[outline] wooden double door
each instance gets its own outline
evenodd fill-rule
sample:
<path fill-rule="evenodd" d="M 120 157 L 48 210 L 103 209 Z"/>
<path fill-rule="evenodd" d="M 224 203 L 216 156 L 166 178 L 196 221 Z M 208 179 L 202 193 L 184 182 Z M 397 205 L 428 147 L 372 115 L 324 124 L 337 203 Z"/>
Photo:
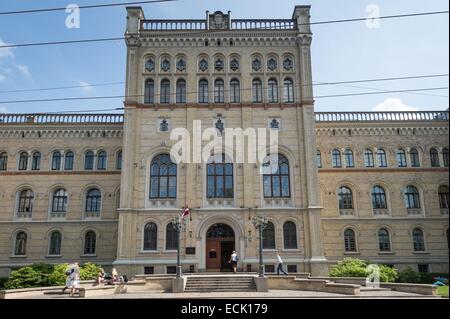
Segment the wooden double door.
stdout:
<path fill-rule="evenodd" d="M 208 238 L 206 244 L 206 267 L 207 271 L 224 271 L 222 272 L 232 271 L 231 264 L 229 263 L 230 257 L 235 247 L 234 238 Z"/>
<path fill-rule="evenodd" d="M 222 223 L 218 223 L 211 226 L 208 230 L 206 234 L 206 271 L 232 271 L 230 260 L 230 256 L 235 248 L 235 234 L 232 228 L 228 225 Z"/>

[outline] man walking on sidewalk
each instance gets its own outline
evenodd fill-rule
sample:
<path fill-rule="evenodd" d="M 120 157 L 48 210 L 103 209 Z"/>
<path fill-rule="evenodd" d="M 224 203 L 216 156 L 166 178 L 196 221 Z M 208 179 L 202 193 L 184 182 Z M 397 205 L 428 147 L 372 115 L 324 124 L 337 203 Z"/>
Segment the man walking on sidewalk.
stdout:
<path fill-rule="evenodd" d="M 277 252 L 277 256 L 278 264 L 277 271 L 277 275 L 280 275 L 280 271 L 283 272 L 284 275 L 288 275 L 283 269 L 283 262 L 281 256 L 280 257 L 278 250 Z"/>

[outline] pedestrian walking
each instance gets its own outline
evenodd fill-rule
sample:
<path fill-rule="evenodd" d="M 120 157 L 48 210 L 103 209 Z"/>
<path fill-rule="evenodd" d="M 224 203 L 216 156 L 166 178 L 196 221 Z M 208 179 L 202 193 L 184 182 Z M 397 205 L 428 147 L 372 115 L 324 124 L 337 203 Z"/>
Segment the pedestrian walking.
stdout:
<path fill-rule="evenodd" d="M 237 271 L 237 263 L 239 259 L 239 258 L 236 252 L 234 251 L 233 251 L 230 257 L 229 264 L 230 262 L 234 273 L 238 272 Z"/>
<path fill-rule="evenodd" d="M 75 292 L 76 289 L 79 288 L 80 282 L 80 270 L 77 262 L 73 266 L 71 273 L 69 276 L 70 280 L 70 284 L 69 288 L 71 288 L 71 290 L 69 296 L 72 297 L 74 296 Z"/>
<path fill-rule="evenodd" d="M 283 261 L 280 255 L 279 254 L 278 250 L 277 252 L 277 258 L 278 264 L 277 271 L 277 275 L 280 275 L 280 270 L 284 275 L 288 275 L 283 269 Z"/>

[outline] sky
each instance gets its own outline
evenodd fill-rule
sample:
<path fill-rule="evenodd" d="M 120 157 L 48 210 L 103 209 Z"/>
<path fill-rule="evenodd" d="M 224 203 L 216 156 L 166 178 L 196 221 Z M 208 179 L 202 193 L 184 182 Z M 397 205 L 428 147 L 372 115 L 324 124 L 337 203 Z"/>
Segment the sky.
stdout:
<path fill-rule="evenodd" d="M 313 65 L 313 79 L 314 83 L 380 78 L 441 74 L 449 74 L 449 14 L 407 18 L 381 20 L 378 28 L 368 27 L 365 21 L 348 23 L 313 25 L 312 61 Z M 19 113 L 60 112 L 112 109 L 123 107 L 122 99 L 23 103 L 3 103 L 13 100 L 123 95 L 126 64 L 126 46 L 123 40 L 100 43 L 87 43 L 5 49 L 0 49 L 0 112 Z M 365 17 L 379 9 L 380 16 L 448 10 L 449 4 L 448 0 L 306 0 L 180 0 L 172 2 L 141 5 L 147 19 L 204 19 L 206 11 L 231 11 L 232 18 L 291 18 L 295 5 L 311 5 L 311 22 Z M 126 23 L 126 7 L 112 7 L 81 10 L 80 28 L 67 28 L 65 23 L 68 15 L 65 11 L 14 15 L 0 15 L 0 45 L 123 36 Z M 411 93 L 395 93 L 361 96 L 326 98 L 316 98 L 315 111 L 358 111 L 443 110 L 448 108 L 448 89 L 443 90 Z M 438 87 L 448 87 L 449 81 L 447 77 L 366 83 L 325 86 L 315 86 L 314 91 L 315 96 L 368 92 L 376 90 L 402 90 Z M 134 1 L 130 0 L 66 0 L 1 0 L 0 12 L 42 8 L 65 7 L 69 4 L 86 5 L 104 3 Z M 71 86 L 80 86 L 84 87 L 61 90 L 5 93 L 4 91 Z M 99 83 L 120 83 L 106 86 L 91 86 Z"/>

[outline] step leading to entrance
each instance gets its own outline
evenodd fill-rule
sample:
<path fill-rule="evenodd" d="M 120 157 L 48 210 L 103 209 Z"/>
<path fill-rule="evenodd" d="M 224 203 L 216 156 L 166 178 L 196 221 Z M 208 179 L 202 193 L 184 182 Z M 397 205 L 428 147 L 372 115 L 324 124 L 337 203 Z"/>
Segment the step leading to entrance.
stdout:
<path fill-rule="evenodd" d="M 185 292 L 252 292 L 256 292 L 256 287 L 254 279 L 254 276 L 236 276 L 230 275 L 226 276 L 223 275 L 219 276 L 188 276 L 186 281 Z"/>

